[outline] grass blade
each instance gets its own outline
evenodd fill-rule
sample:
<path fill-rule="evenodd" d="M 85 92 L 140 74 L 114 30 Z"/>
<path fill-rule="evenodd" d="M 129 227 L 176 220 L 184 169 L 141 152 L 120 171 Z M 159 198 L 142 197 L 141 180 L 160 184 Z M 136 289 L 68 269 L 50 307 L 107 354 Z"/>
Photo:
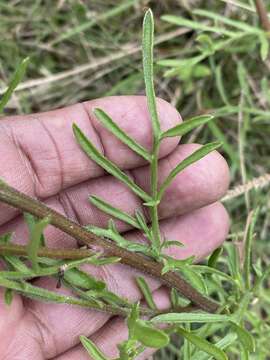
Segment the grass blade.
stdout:
<path fill-rule="evenodd" d="M 0 113 L 2 113 L 6 105 L 10 99 L 14 91 L 23 78 L 30 60 L 29 56 L 20 63 L 15 72 L 7 89 L 3 95 L 0 100 Z"/>
<path fill-rule="evenodd" d="M 82 23 L 75 27 L 68 28 L 68 30 L 60 35 L 56 39 L 51 42 L 52 47 L 53 46 L 61 42 L 68 40 L 74 36 L 76 35 L 80 35 L 87 30 L 91 29 L 93 27 L 98 24 L 100 25 L 102 22 L 110 19 L 115 17 L 125 11 L 129 9 L 130 7 L 135 6 L 135 1 L 137 0 L 126 0 L 118 5 L 116 5 L 112 6 L 110 10 L 101 13 L 90 17 L 92 18 L 88 19 Z"/>
<path fill-rule="evenodd" d="M 232 318 L 232 317 L 227 315 L 223 315 L 206 313 L 195 312 L 193 313 L 172 313 L 162 314 L 155 317 L 151 320 L 152 322 L 157 323 L 194 323 L 192 322 L 201 323 L 208 323 L 227 322 L 233 319 Z"/>
<path fill-rule="evenodd" d="M 231 19 L 230 17 L 224 16 L 207 10 L 201 9 L 195 9 L 193 13 L 199 16 L 203 16 L 211 19 L 217 22 L 220 22 L 237 29 L 248 33 L 250 32 L 253 33 L 262 33 L 262 30 L 256 27 L 248 25 L 246 22 Z"/>
<path fill-rule="evenodd" d="M 161 186 L 158 194 L 158 198 L 160 201 L 166 189 L 177 175 L 187 167 L 193 163 L 198 161 L 202 158 L 208 154 L 221 146 L 221 142 L 214 142 L 205 145 L 200 148 L 194 152 L 186 158 L 173 169 Z"/>
<path fill-rule="evenodd" d="M 187 19 L 180 16 L 168 15 L 163 15 L 165 16 L 161 16 L 161 19 L 167 22 L 177 25 L 193 29 L 193 30 L 202 31 L 212 32 L 225 35 L 231 37 L 232 37 L 239 33 L 235 32 L 229 31 L 221 27 L 211 26 L 205 25 L 204 23 Z"/>
<path fill-rule="evenodd" d="M 119 208 L 116 208 L 111 205 L 99 197 L 92 194 L 89 198 L 91 203 L 100 210 L 107 214 L 112 216 L 130 225 L 135 228 L 140 229 L 140 227 L 137 222 L 136 219 L 120 210 Z"/>
<path fill-rule="evenodd" d="M 201 125 L 205 124 L 214 118 L 212 115 L 204 115 L 200 116 L 197 116 L 190 119 L 182 123 L 177 125 L 174 127 L 162 133 L 161 138 L 178 136 L 182 136 L 184 135 L 195 128 Z"/>
<path fill-rule="evenodd" d="M 150 201 L 151 197 L 146 193 L 137 185 L 133 181 L 130 177 L 129 177 L 122 171 L 113 163 L 101 154 L 97 149 L 91 142 L 84 134 L 79 127 L 75 124 L 73 124 L 73 129 L 76 139 L 86 154 L 95 162 L 109 173 L 125 184 L 137 195 L 146 201 Z"/>
<path fill-rule="evenodd" d="M 217 360 L 228 360 L 228 358 L 224 351 L 220 349 L 206 340 L 182 328 L 180 328 L 176 331 L 199 349 L 207 353 L 212 356 Z"/>
<path fill-rule="evenodd" d="M 154 88 L 153 71 L 153 61 L 154 27 L 154 21 L 152 11 L 149 9 L 145 14 L 143 24 L 143 38 L 142 42 L 143 54 L 143 63 L 144 75 L 145 87 L 148 105 L 149 112 L 150 112 L 153 129 L 155 139 L 158 138 L 160 133 L 160 127 L 157 110 L 156 104 L 156 100 Z"/>
<path fill-rule="evenodd" d="M 84 336 L 80 336 L 80 340 L 83 346 L 86 350 L 89 355 L 95 360 L 109 360 L 98 348 L 93 342 L 86 337 Z"/>
<path fill-rule="evenodd" d="M 140 276 L 136 278 L 137 285 L 138 285 L 148 305 L 151 309 L 156 310 L 157 308 L 155 302 L 154 302 L 152 294 L 150 289 L 147 283 L 143 277 Z"/>
<path fill-rule="evenodd" d="M 245 249 L 244 253 L 245 255 L 243 267 L 245 283 L 246 288 L 250 290 L 251 284 L 250 276 L 251 270 L 251 249 L 254 232 L 255 225 L 259 214 L 260 209 L 258 206 L 251 214 L 251 218 L 250 222 L 248 226 L 246 239 L 245 244 Z"/>
<path fill-rule="evenodd" d="M 146 160 L 150 162 L 151 160 L 151 156 L 144 147 L 139 144 L 133 139 L 126 134 L 115 122 L 111 119 L 109 115 L 105 113 L 102 109 L 98 108 L 94 110 L 94 113 L 98 119 L 106 129 L 110 131 L 111 133 L 125 144 L 135 152 Z"/>

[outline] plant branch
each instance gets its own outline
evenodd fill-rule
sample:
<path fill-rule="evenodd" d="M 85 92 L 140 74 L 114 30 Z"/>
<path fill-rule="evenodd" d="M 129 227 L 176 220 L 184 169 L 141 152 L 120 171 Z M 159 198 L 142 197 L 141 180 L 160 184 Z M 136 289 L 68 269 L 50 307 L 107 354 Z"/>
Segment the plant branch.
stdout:
<path fill-rule="evenodd" d="M 18 191 L 7 184 L 0 179 L 0 201 L 40 218 L 50 217 L 50 224 L 89 246 L 100 246 L 103 250 L 103 256 L 115 256 L 121 258 L 120 262 L 137 269 L 148 275 L 158 278 L 163 284 L 176 289 L 196 305 L 202 309 L 209 312 L 215 312 L 218 308 L 218 304 L 200 293 L 178 274 L 170 271 L 163 275 L 161 274 L 163 265 L 147 258 L 142 255 L 128 251 L 118 246 L 114 243 L 90 233 L 83 227 L 40 202 Z"/>
<path fill-rule="evenodd" d="M 267 11 L 264 4 L 262 0 L 255 0 L 255 4 L 258 15 L 262 26 L 265 31 L 270 32 L 270 22 L 268 16 Z"/>
<path fill-rule="evenodd" d="M 40 247 L 38 251 L 38 257 L 45 257 L 53 259 L 57 259 L 76 260 L 85 259 L 96 254 L 94 252 L 88 249 L 59 249 L 44 247 Z M 9 244 L 0 244 L 0 256 L 12 255 L 23 256 L 28 256 L 28 251 L 27 246 L 7 243 Z"/>

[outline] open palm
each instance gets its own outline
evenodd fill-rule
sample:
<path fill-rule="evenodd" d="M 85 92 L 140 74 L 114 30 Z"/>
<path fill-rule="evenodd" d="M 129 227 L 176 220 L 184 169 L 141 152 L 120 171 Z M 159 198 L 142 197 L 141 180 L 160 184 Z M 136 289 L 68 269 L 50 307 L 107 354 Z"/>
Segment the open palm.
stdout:
<path fill-rule="evenodd" d="M 46 204 L 81 224 L 92 224 L 102 227 L 107 225 L 109 217 L 89 204 L 88 198 L 90 194 L 100 196 L 112 204 L 131 214 L 138 208 L 143 209 L 141 200 L 120 182 L 111 176 L 106 175 L 102 169 L 87 158 L 74 139 L 72 131 L 72 123 L 76 122 L 98 149 L 130 175 L 145 191 L 149 190 L 149 170 L 141 158 L 135 154 L 100 125 L 93 115 L 93 109 L 97 107 L 104 109 L 125 131 L 147 149 L 151 149 L 151 125 L 144 97 L 123 97 L 104 98 L 45 113 L 7 118 L 2 119 L 0 123 L 0 177 L 19 190 L 44 201 Z M 109 356 L 117 356 L 116 344 L 126 337 L 127 331 L 123 320 L 103 313 L 66 305 L 47 304 L 15 296 L 11 306 L 6 306 L 1 295 L 0 300 L 0 360 L 28 360 L 33 359 L 80 360 L 89 358 L 79 342 L 79 335 L 89 336 Z M 218 201 L 227 190 L 229 176 L 226 162 L 217 152 L 213 152 L 178 175 L 166 192 L 160 206 L 161 230 L 163 236 L 171 240 L 178 240 L 185 244 L 184 248 L 172 247 L 168 250 L 171 256 L 179 258 L 194 255 L 198 258 L 204 257 L 221 244 L 226 236 L 229 224 L 227 213 Z M 106 282 L 109 289 L 133 301 L 138 300 L 141 296 L 134 281 L 135 271 L 122 265 L 116 264 L 100 267 L 85 266 L 85 269 Z M 159 165 L 160 182 L 165 178 L 173 167 L 197 148 L 196 144 L 179 145 L 176 138 L 168 138 L 162 142 Z M 0 232 L 15 231 L 13 241 L 17 243 L 27 243 L 28 234 L 21 213 L 1 203 L 0 220 Z M 77 241 L 55 228 L 50 226 L 45 230 L 46 242 L 49 247 L 78 247 Z M 176 110 L 163 100 L 158 100 L 158 110 L 163 131 L 177 124 L 181 119 Z M 166 289 L 155 280 L 149 279 L 155 301 L 160 308 L 166 308 L 169 304 Z M 117 221 L 117 228 L 131 241 L 139 238 L 140 234 L 123 222 Z M 56 280 L 43 278 L 32 281 L 37 285 L 56 291 Z M 150 356 L 151 349 L 142 356 Z M 65 288 L 57 291 L 69 293 Z"/>

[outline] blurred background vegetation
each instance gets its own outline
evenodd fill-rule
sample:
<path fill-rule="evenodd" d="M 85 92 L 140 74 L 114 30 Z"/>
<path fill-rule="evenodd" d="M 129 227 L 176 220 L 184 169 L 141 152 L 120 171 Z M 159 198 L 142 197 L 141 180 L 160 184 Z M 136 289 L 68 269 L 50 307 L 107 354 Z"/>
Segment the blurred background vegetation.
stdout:
<path fill-rule="evenodd" d="M 198 114 L 211 113 L 216 115 L 216 121 L 207 127 L 197 129 L 184 138 L 185 142 L 205 143 L 216 138 L 223 142 L 223 154 L 229 162 L 231 173 L 231 189 L 224 201 L 231 215 L 232 223 L 228 241 L 237 245 L 241 261 L 241 250 L 250 213 L 259 205 L 260 211 L 254 235 L 253 258 L 255 271 L 262 273 L 269 269 L 270 259 L 270 199 L 269 195 L 270 173 L 270 96 L 269 79 L 270 65 L 268 49 L 269 37 L 264 31 L 254 4 L 252 0 L 215 0 L 211 1 L 189 0 L 146 1 L 132 0 L 93 0 L 89 1 L 69 0 L 23 0 L 1 0 L 0 8 L 0 93 L 2 93 L 20 61 L 29 55 L 31 59 L 24 81 L 19 85 L 6 110 L 6 114 L 17 114 L 44 111 L 103 96 L 126 94 L 144 94 L 141 58 L 141 24 L 145 8 L 150 7 L 154 10 L 156 25 L 156 44 L 155 51 L 156 89 L 157 95 L 172 103 L 185 119 Z M 257 350 L 252 359 L 269 359 L 270 321 L 270 284 L 267 278 L 258 298 L 254 298 L 247 321 L 258 342 Z M 179 355 L 177 338 L 173 344 L 155 356 L 161 359 L 177 359 Z M 239 359 L 232 346 L 231 352 L 232 358 Z M 270 12 L 270 1 L 264 1 L 266 7 Z"/>

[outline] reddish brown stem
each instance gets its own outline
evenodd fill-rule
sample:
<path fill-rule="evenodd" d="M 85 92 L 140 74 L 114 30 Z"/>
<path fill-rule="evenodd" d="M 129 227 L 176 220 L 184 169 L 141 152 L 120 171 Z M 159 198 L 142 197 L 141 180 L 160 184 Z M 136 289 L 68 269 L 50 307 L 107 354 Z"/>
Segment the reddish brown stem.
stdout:
<path fill-rule="evenodd" d="M 90 257 L 94 255 L 93 251 L 86 249 L 59 249 L 43 247 L 40 247 L 38 251 L 38 257 L 45 257 L 53 259 L 77 260 L 78 260 Z M 27 246 L 7 243 L 9 244 L 0 244 L 0 255 L 11 255 L 24 256 L 28 256 Z"/>
<path fill-rule="evenodd" d="M 255 0 L 255 3 L 257 11 L 262 27 L 265 31 L 270 32 L 270 22 L 268 16 L 267 11 L 265 7 L 264 2 L 261 0 Z"/>
<path fill-rule="evenodd" d="M 139 270 L 146 274 L 159 279 L 163 284 L 176 289 L 183 295 L 190 300 L 196 305 L 202 309 L 209 312 L 215 312 L 218 308 L 218 304 L 200 293 L 178 274 L 170 271 L 163 275 L 162 274 L 163 265 L 152 260 L 142 255 L 128 251 L 118 246 L 114 243 L 90 233 L 83 227 L 40 202 L 16 190 L 1 180 L 0 181 L 0 201 L 40 218 L 50 217 L 50 224 L 58 228 L 78 240 L 89 246 L 100 246 L 104 252 L 104 256 L 115 256 L 121 258 L 120 262 L 131 267 Z"/>

